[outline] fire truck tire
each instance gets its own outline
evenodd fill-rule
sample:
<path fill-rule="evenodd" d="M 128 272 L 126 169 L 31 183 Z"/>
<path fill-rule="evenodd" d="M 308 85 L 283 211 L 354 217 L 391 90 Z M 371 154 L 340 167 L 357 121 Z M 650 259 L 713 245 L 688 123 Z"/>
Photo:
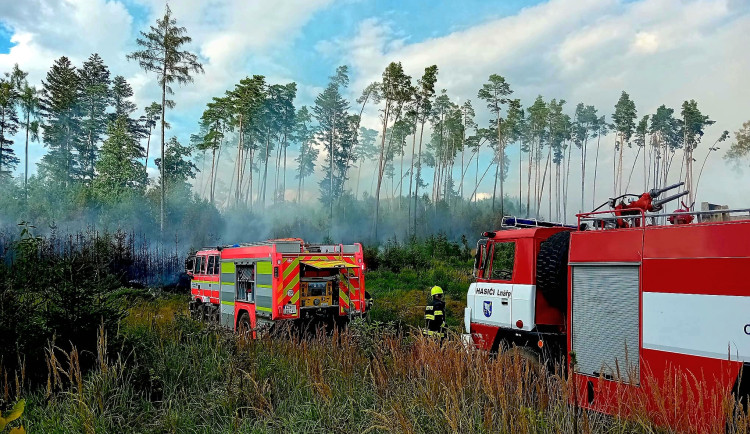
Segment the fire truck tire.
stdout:
<path fill-rule="evenodd" d="M 537 259 L 536 282 L 537 288 L 551 306 L 555 307 L 564 311 L 567 305 L 568 256 L 570 237 L 570 231 L 565 231 L 554 234 L 545 241 L 541 243 L 539 253 Z"/>

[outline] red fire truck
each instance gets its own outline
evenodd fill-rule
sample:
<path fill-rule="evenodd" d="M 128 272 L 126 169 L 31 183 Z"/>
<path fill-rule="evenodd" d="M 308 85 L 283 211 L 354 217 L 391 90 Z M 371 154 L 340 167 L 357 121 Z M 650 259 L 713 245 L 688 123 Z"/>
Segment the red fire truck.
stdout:
<path fill-rule="evenodd" d="M 301 320 L 307 318 L 319 318 L 340 322 L 365 313 L 367 308 L 365 293 L 363 250 L 360 244 L 306 244 L 302 239 L 276 239 L 263 242 L 243 244 L 200 250 L 186 261 L 187 274 L 191 277 L 191 294 L 190 311 L 197 316 L 215 321 L 228 328 L 251 331 L 255 337 L 257 330 L 281 320 Z"/>
<path fill-rule="evenodd" d="M 747 210 L 696 212 L 681 210 L 671 214 L 658 214 L 664 204 L 687 193 L 681 193 L 659 200 L 658 195 L 680 184 L 652 191 L 628 200 L 625 196 L 610 201 L 611 210 L 579 214 L 577 227 L 510 218 L 503 222 L 514 229 L 486 233 L 478 243 L 475 265 L 476 281 L 469 286 L 464 326 L 477 347 L 493 352 L 513 346 L 562 363 L 570 369 L 576 386 L 576 398 L 581 406 L 612 414 L 627 414 L 626 402 L 645 402 L 648 409 L 665 413 L 664 417 L 706 419 L 721 413 L 722 398 L 734 391 L 740 398 L 750 393 L 750 278 L 750 220 Z M 696 405 L 699 398 L 704 408 L 686 415 L 678 406 Z M 680 395 L 672 403 L 659 401 L 671 392 Z"/>

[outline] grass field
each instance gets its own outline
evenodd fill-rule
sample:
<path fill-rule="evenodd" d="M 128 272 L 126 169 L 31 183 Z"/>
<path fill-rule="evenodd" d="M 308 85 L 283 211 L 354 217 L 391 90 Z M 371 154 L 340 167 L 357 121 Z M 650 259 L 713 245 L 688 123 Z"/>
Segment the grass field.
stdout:
<path fill-rule="evenodd" d="M 690 426 L 656 427 L 651 417 L 641 412 L 626 421 L 593 413 L 577 412 L 569 402 L 570 386 L 565 377 L 537 370 L 516 354 L 503 354 L 493 360 L 483 353 L 467 350 L 455 339 L 441 346 L 416 334 L 398 334 L 383 324 L 356 322 L 346 331 L 298 339 L 288 330 L 279 330 L 273 338 L 252 341 L 188 318 L 184 296 L 137 302 L 123 321 L 118 336 L 99 336 L 96 366 L 87 374 L 81 373 L 76 352 L 48 351 L 50 371 L 46 388 L 26 395 L 27 409 L 21 421 L 29 432 L 348 432 L 472 432 L 534 433 L 573 432 L 574 422 L 581 433 L 681 432 Z M 748 432 L 747 415 L 736 415 L 731 432 Z M 714 432 L 723 432 L 723 426 L 716 426 Z"/>

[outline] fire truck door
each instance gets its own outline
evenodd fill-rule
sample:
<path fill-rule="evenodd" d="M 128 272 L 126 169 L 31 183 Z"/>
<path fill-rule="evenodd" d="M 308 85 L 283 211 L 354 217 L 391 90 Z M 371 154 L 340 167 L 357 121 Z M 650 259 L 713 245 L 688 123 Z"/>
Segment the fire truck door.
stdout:
<path fill-rule="evenodd" d="M 272 316 L 272 308 L 273 290 L 272 286 L 273 282 L 273 264 L 269 261 L 260 261 L 255 263 L 256 267 L 255 295 L 256 311 L 257 315 L 269 318 Z"/>
<path fill-rule="evenodd" d="M 639 264 L 596 264 L 584 265 L 572 265 L 572 348 L 576 355 L 577 364 L 576 372 L 590 376 L 601 376 L 610 380 L 622 379 L 626 383 L 639 384 L 639 348 L 640 344 L 639 335 Z"/>
<path fill-rule="evenodd" d="M 222 262 L 220 266 L 220 323 L 227 327 L 233 328 L 234 324 L 234 304 L 235 300 L 236 272 L 236 267 L 235 263 L 231 261 Z"/>

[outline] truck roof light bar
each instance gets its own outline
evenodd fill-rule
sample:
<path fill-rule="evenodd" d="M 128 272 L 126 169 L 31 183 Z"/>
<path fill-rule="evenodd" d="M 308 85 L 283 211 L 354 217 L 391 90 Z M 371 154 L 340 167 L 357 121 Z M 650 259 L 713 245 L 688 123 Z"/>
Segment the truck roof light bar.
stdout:
<path fill-rule="evenodd" d="M 507 228 L 514 228 L 551 227 L 563 227 L 573 229 L 578 227 L 574 225 L 568 225 L 561 223 L 544 221 L 532 218 L 519 218 L 512 216 L 504 216 L 502 222 L 502 227 Z"/>

